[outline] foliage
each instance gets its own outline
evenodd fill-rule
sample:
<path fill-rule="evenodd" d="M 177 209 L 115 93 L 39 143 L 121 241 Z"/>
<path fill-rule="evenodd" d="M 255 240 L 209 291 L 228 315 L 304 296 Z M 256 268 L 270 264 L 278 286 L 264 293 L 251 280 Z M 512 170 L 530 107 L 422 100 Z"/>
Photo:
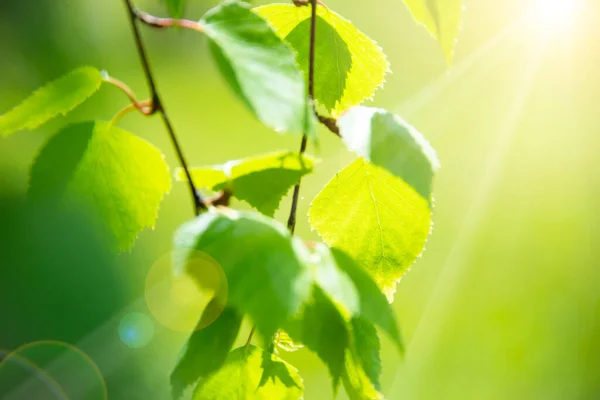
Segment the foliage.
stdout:
<path fill-rule="evenodd" d="M 315 77 L 315 99 L 334 116 L 338 116 L 349 107 L 361 104 L 365 100 L 372 97 L 377 88 L 383 85 L 385 75 L 389 70 L 389 64 L 383 51 L 375 42 L 360 31 L 349 21 L 332 11 L 322 6 L 318 6 L 317 30 L 319 35 L 314 56 L 319 60 L 318 71 Z M 290 4 L 273 4 L 256 8 L 256 12 L 269 21 L 279 35 L 291 44 L 297 53 L 298 62 L 304 73 L 308 76 L 309 43 L 306 38 L 310 22 L 310 8 L 296 7 Z"/>
<path fill-rule="evenodd" d="M 67 127 L 49 140 L 43 148 L 31 168 L 29 193 L 32 198 L 61 197 L 68 201 L 85 200 L 92 212 L 107 228 L 113 238 L 112 246 L 119 251 L 129 250 L 140 231 L 146 227 L 154 226 L 161 200 L 170 189 L 169 169 L 160 151 L 149 143 L 123 130 L 102 122 L 84 122 Z"/>
<path fill-rule="evenodd" d="M 155 87 L 140 33 L 134 29 L 153 94 L 150 100 L 139 102 L 126 85 L 90 67 L 77 69 L 42 88 L 0 118 L 1 135 L 36 128 L 58 114 L 66 114 L 106 82 L 123 90 L 133 102 L 109 122 L 85 122 L 67 126 L 47 142 L 31 167 L 29 194 L 33 201 L 49 199 L 63 203 L 84 202 L 101 221 L 116 251 L 129 251 L 141 229 L 154 225 L 162 198 L 170 189 L 169 170 L 160 151 L 144 140 L 115 126 L 123 113 L 137 110 L 148 116 L 160 112 L 182 163 L 175 176 L 192 188 L 199 215 L 178 229 L 173 246 L 185 256 L 174 259 L 174 272 L 202 279 L 187 263 L 198 250 L 212 256 L 222 268 L 228 284 L 227 304 L 218 304 L 222 299 L 214 298 L 200 318 L 199 329 L 191 335 L 171 376 L 174 397 L 180 397 L 187 387 L 194 386 L 193 399 L 302 399 L 304 385 L 297 370 L 278 357 L 279 350 L 294 351 L 305 348 L 316 353 L 329 369 L 335 393 L 341 382 L 351 399 L 382 399 L 379 331 L 386 334 L 402 354 L 404 348 L 391 306 L 396 284 L 422 252 L 431 227 L 433 177 L 439 165 L 435 151 L 412 125 L 384 110 L 359 106 L 382 86 L 390 67 L 382 49 L 349 21 L 320 4 L 313 12 L 314 1 L 297 0 L 292 4 L 273 4 L 252 9 L 243 2 L 228 0 L 209 11 L 199 22 L 149 17 L 127 1 L 132 25 L 142 22 L 155 27 L 181 26 L 193 29 L 207 36 L 211 53 L 225 81 L 259 121 L 279 132 L 303 135 L 302 152 L 283 151 L 207 167 L 189 168 Z M 336 174 L 311 203 L 309 221 L 326 243 L 308 243 L 293 234 L 293 222 L 286 227 L 272 218 L 290 187 L 296 186 L 290 222 L 294 220 L 300 180 L 314 169 L 314 159 L 304 153 L 308 136 L 316 139 L 316 121 L 325 123 L 358 158 Z M 439 39 L 446 56 L 450 61 L 460 21 L 461 0 L 404 0 L 417 20 Z M 244 318 L 251 320 L 265 345 L 263 350 L 251 344 L 232 350 Z M 226 207 L 231 196 L 246 202 L 261 213 L 237 211 Z M 182 17 L 185 7 L 184 0 L 163 0 L 174 18 Z M 217 200 L 203 200 L 196 187 L 221 193 Z M 205 327 L 204 315 L 214 314 L 213 308 L 224 309 L 215 322 Z M 325 109 L 327 116 L 316 114 Z"/>
<path fill-rule="evenodd" d="M 404 0 L 415 20 L 423 24 L 428 31 L 439 41 L 445 56 L 448 64 L 452 63 L 454 52 L 455 43 L 461 26 L 461 17 L 463 4 L 462 0 Z"/>
<path fill-rule="evenodd" d="M 190 169 L 192 178 L 197 187 L 209 188 L 213 191 L 229 191 L 237 198 L 245 201 L 262 213 L 272 217 L 279 206 L 280 202 L 292 186 L 298 183 L 302 177 L 313 171 L 314 161 L 311 157 L 291 152 L 278 152 L 261 156 L 238 160 L 232 160 L 222 165 L 194 168 Z M 178 168 L 176 175 L 178 180 L 187 180 L 184 169 Z"/>

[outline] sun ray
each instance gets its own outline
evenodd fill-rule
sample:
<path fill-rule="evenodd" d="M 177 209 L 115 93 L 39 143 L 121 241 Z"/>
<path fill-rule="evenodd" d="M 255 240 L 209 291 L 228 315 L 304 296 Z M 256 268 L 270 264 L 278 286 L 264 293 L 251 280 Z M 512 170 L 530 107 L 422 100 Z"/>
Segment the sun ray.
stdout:
<path fill-rule="evenodd" d="M 527 59 L 517 65 L 527 67 L 520 78 L 519 87 L 503 124 L 498 130 L 489 162 L 482 175 L 478 189 L 469 206 L 464 221 L 442 268 L 424 312 L 413 334 L 408 348 L 405 366 L 410 365 L 410 368 L 401 368 L 397 374 L 389 392 L 391 398 L 399 398 L 401 393 L 408 398 L 405 390 L 411 390 L 406 378 L 399 379 L 405 373 L 412 375 L 419 374 L 435 350 L 437 341 L 442 333 L 441 329 L 447 321 L 445 314 L 455 298 L 457 285 L 467 272 L 464 261 L 471 246 L 470 244 L 487 212 L 490 197 L 502 173 L 505 158 L 509 150 L 520 120 L 522 113 L 532 91 L 537 71 L 539 70 L 548 42 L 543 40 L 530 52 Z"/>

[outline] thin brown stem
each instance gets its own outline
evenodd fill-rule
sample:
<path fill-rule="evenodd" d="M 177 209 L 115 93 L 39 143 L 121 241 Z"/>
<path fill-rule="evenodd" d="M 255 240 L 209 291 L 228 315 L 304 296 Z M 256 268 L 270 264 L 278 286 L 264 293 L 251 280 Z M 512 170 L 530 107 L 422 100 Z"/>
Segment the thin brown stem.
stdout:
<path fill-rule="evenodd" d="M 317 117 L 320 123 L 327 127 L 330 131 L 336 135 L 341 137 L 341 136 L 340 130 L 337 124 L 337 120 L 335 118 L 323 116 L 317 113 Z"/>
<path fill-rule="evenodd" d="M 194 211 L 197 216 L 201 210 L 206 210 L 207 207 L 201 195 L 194 185 L 187 163 L 171 122 L 169 118 L 157 89 L 155 81 L 150 64 L 148 55 L 142 39 L 140 31 L 137 25 L 138 14 L 140 13 L 133 5 L 131 0 L 124 0 L 125 4 L 127 8 L 130 22 L 136 45 L 143 68 L 151 93 L 152 101 L 150 110 L 150 114 L 154 114 L 155 112 L 159 112 L 163 121 L 175 150 L 180 163 L 185 172 L 194 204 Z"/>
<path fill-rule="evenodd" d="M 256 328 L 257 327 L 253 326 L 250 332 L 247 340 L 245 346 L 245 352 L 247 353 L 248 348 L 251 343 L 252 340 L 256 330 Z"/>
<path fill-rule="evenodd" d="M 133 106 L 145 115 L 151 115 L 153 111 L 152 100 L 138 101 L 134 93 L 130 87 L 123 82 L 113 77 L 108 76 L 104 78 L 104 81 L 116 87 L 122 91 L 130 100 Z"/>
<path fill-rule="evenodd" d="M 179 27 L 196 31 L 200 32 L 204 32 L 203 26 L 199 22 L 185 19 L 166 18 L 162 18 L 154 16 L 142 11 L 135 9 L 136 16 L 138 20 L 149 26 L 157 28 Z"/>
<path fill-rule="evenodd" d="M 317 0 L 310 0 L 311 8 L 311 19 L 309 43 L 309 63 L 308 86 L 308 96 L 311 103 L 314 99 L 314 84 L 315 62 L 316 27 L 317 7 Z M 291 233 L 294 234 L 296 225 L 296 217 L 300 193 L 301 179 L 294 188 L 294 190 L 290 214 L 288 221 L 287 226 Z M 306 150 L 308 139 L 306 134 L 304 134 L 301 143 L 299 154 L 303 155 Z"/>

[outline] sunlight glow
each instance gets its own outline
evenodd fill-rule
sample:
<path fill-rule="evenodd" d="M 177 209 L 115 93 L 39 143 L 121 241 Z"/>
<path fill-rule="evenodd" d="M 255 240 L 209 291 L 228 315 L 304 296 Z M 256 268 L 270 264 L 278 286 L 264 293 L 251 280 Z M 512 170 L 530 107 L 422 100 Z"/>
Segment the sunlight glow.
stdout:
<path fill-rule="evenodd" d="M 539 0 L 533 10 L 533 16 L 539 23 L 540 27 L 545 34 L 559 34 L 572 27 L 579 10 L 579 0 Z"/>

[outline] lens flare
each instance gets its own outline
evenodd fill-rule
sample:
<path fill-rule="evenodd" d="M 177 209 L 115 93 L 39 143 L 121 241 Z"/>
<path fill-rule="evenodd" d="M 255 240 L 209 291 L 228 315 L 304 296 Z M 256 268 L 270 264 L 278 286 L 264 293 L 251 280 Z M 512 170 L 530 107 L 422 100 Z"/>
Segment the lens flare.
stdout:
<path fill-rule="evenodd" d="M 104 400 L 108 398 L 106 383 L 100 370 L 92 358 L 80 349 L 67 343 L 49 340 L 27 343 L 7 354 L 0 362 L 0 399 L 73 399 L 80 398 Z"/>
<path fill-rule="evenodd" d="M 176 250 L 161 257 L 151 268 L 146 278 L 145 291 L 145 298 L 147 306 L 153 317 L 162 325 L 172 330 L 187 333 L 204 328 L 214 322 L 222 312 L 227 301 L 228 291 L 227 279 L 219 263 L 207 254 L 195 250 L 187 251 L 180 251 Z M 186 273 L 179 275 L 174 274 L 172 260 L 182 258 L 186 258 Z"/>
<path fill-rule="evenodd" d="M 119 336 L 122 342 L 130 348 L 137 349 L 145 347 L 152 339 L 154 335 L 154 325 L 151 319 L 145 314 L 136 312 L 126 315 L 120 322 L 118 330 Z"/>

